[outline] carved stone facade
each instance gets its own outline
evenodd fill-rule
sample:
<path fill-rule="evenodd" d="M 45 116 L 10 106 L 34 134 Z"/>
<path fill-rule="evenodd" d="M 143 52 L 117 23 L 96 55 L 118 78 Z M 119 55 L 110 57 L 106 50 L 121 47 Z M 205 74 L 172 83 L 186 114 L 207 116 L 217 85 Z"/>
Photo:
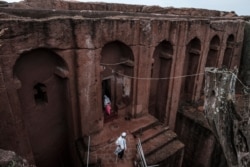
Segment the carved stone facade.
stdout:
<path fill-rule="evenodd" d="M 0 29 L 8 28 L 1 38 L 2 44 L 0 51 L 0 134 L 0 147 L 15 151 L 30 161 L 34 163 L 34 154 L 51 154 L 47 156 L 38 158 L 42 162 L 54 162 L 47 158 L 58 159 L 57 155 L 62 151 L 61 157 L 74 157 L 74 141 L 82 136 L 101 133 L 106 119 L 103 112 L 103 94 L 108 95 L 112 102 L 113 111 L 117 114 L 122 114 L 132 119 L 136 119 L 150 113 L 174 131 L 178 106 L 184 102 L 197 101 L 203 95 L 204 81 L 204 70 L 206 66 L 220 67 L 225 66 L 232 68 L 239 65 L 244 32 L 244 21 L 239 17 L 226 17 L 224 12 L 193 9 L 166 9 L 162 10 L 132 5 L 69 3 L 60 1 L 49 6 L 55 10 L 47 10 L 35 9 L 31 2 L 11 5 L 7 8 L 1 8 Z M 24 9 L 19 7 L 29 7 L 34 9 Z M 86 11 L 87 7 L 94 11 Z"/>

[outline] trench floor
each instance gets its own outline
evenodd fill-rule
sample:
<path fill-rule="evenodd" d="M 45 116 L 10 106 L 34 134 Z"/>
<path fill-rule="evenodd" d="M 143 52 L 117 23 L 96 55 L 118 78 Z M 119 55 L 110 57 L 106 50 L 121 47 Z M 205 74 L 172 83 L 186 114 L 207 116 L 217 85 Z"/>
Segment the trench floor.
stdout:
<path fill-rule="evenodd" d="M 89 162 L 95 163 L 99 160 L 100 163 L 101 161 L 101 166 L 104 167 L 133 167 L 136 155 L 136 145 L 138 141 L 138 137 L 137 139 L 133 134 L 133 132 L 137 131 L 142 127 L 144 127 L 154 123 L 155 122 L 157 122 L 157 119 L 149 114 L 147 114 L 139 118 L 127 120 L 123 114 L 117 116 L 117 118 L 110 121 L 104 124 L 104 128 L 101 132 L 91 136 L 91 142 L 90 154 L 90 158 Z M 126 132 L 127 134 L 126 141 L 127 139 L 127 149 L 122 160 L 116 157 L 114 153 L 116 147 L 115 143 L 116 139 L 120 136 L 122 132 Z M 165 142 L 163 141 L 158 141 L 161 142 Z"/>

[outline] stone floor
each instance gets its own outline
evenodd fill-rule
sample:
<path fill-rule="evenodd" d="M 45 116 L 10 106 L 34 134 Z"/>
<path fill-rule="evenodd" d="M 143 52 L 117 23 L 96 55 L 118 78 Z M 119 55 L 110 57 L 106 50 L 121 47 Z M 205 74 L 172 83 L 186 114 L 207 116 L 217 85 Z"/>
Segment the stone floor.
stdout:
<path fill-rule="evenodd" d="M 151 127 L 149 126 L 156 124 L 154 123 L 159 123 L 157 119 L 149 114 L 147 114 L 139 118 L 135 119 L 126 120 L 124 115 L 119 115 L 114 119 L 104 124 L 104 128 L 101 132 L 91 136 L 90 160 L 89 158 L 90 164 L 94 164 L 99 161 L 102 167 L 133 167 L 135 162 L 136 154 L 137 154 L 136 145 L 139 139 L 143 140 L 143 137 L 151 136 L 145 132 L 140 136 L 134 134 L 136 134 L 146 127 Z M 116 147 L 115 143 L 116 139 L 120 136 L 122 132 L 127 132 L 127 149 L 122 160 L 116 157 L 114 153 Z M 178 149 L 172 149 L 174 152 L 170 154 L 175 154 L 176 151 L 183 149 L 184 145 L 178 141 Z M 154 140 L 157 140 L 156 143 L 166 143 L 166 138 L 154 138 Z M 161 154 L 167 155 L 170 150 L 162 150 Z M 166 134 L 176 136 L 176 134 L 170 130 Z M 145 151 L 149 150 L 145 144 Z M 154 129 L 156 128 L 151 128 Z M 153 132 L 151 135 L 152 136 Z"/>
<path fill-rule="evenodd" d="M 115 119 L 107 123 L 105 123 L 104 128 L 101 132 L 95 135 L 91 136 L 90 162 L 97 162 L 98 159 L 101 160 L 102 167 L 133 167 L 134 160 L 136 156 L 136 144 L 138 139 L 133 136 L 132 132 L 139 130 L 139 129 L 147 124 L 147 125 L 156 121 L 157 121 L 155 118 L 150 115 L 146 115 L 140 118 L 136 119 L 127 120 L 121 115 L 117 115 L 119 116 Z M 117 159 L 115 153 L 114 155 L 115 148 L 116 150 L 115 140 L 119 137 L 122 132 L 126 132 L 127 134 L 127 150 L 126 150 L 124 155 L 123 160 Z"/>

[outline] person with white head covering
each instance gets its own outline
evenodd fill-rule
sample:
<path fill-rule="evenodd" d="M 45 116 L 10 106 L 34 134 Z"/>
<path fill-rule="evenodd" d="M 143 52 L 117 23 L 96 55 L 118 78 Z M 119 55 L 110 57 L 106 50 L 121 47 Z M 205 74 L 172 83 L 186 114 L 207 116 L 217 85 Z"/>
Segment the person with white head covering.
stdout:
<path fill-rule="evenodd" d="M 104 107 L 107 114 L 110 115 L 111 113 L 112 108 L 111 107 L 111 102 L 110 98 L 106 95 L 104 95 Z"/>
<path fill-rule="evenodd" d="M 117 149 L 115 149 L 119 151 L 117 151 L 118 153 L 118 158 L 122 159 L 124 154 L 124 152 L 127 148 L 126 141 L 126 132 L 123 132 L 121 135 L 121 137 L 120 135 L 116 141 Z"/>

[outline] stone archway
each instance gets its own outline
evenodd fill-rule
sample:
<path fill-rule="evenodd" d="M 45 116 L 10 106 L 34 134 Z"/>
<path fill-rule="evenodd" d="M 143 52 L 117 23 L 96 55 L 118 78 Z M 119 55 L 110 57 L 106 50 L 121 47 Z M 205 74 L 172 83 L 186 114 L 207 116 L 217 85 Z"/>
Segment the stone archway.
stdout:
<path fill-rule="evenodd" d="M 192 101 L 194 91 L 196 86 L 195 83 L 196 76 L 192 76 L 195 74 L 196 74 L 198 69 L 201 49 L 201 44 L 200 40 L 196 37 L 195 36 L 188 44 L 186 50 L 186 55 L 184 63 L 184 68 L 183 75 L 185 75 L 188 77 L 183 78 L 182 85 L 182 101 Z"/>
<path fill-rule="evenodd" d="M 218 36 L 219 35 L 215 35 L 210 42 L 209 49 L 208 53 L 205 67 L 217 67 L 218 65 L 219 56 L 220 44 L 220 40 Z M 205 85 L 205 78 L 204 76 L 202 84 L 202 88 L 204 89 Z M 201 91 L 201 95 L 204 95 L 204 91 Z"/>
<path fill-rule="evenodd" d="M 107 121 L 109 116 L 120 114 L 124 114 L 131 117 L 132 100 L 133 94 L 133 88 L 134 62 L 134 56 L 132 51 L 130 47 L 119 41 L 115 41 L 106 44 L 103 48 L 101 52 L 101 61 L 100 63 L 103 70 L 101 71 L 102 91 L 102 101 L 104 101 L 104 95 L 106 95 L 110 98 L 112 110 L 111 115 L 106 115 L 104 103 L 103 106 L 104 114 Z"/>
<path fill-rule="evenodd" d="M 228 67 L 226 68 L 230 69 L 231 63 L 233 57 L 234 43 L 234 37 L 231 33 L 231 35 L 229 35 L 227 39 L 227 43 L 224 55 L 224 57 L 222 65 L 223 66 Z"/>
<path fill-rule="evenodd" d="M 67 81 L 66 77 L 67 71 L 67 67 L 64 61 L 56 54 L 46 49 L 37 49 L 32 51 L 22 54 L 16 62 L 14 69 L 14 76 L 20 80 L 22 85 L 18 92 L 22 110 L 23 120 L 28 133 L 35 161 L 38 167 L 53 167 L 70 166 L 68 125 L 67 117 L 68 101 Z"/>
<path fill-rule="evenodd" d="M 217 67 L 218 63 L 218 59 L 220 46 L 220 40 L 218 36 L 217 35 L 213 37 L 210 43 L 208 55 L 207 56 L 206 67 Z"/>
<path fill-rule="evenodd" d="M 157 47 L 156 46 L 153 56 L 154 62 L 152 65 L 151 74 L 151 78 L 153 78 L 150 83 L 149 107 L 149 113 L 156 117 L 158 119 L 163 123 L 166 118 L 166 110 L 167 100 L 169 85 L 169 80 L 163 78 L 169 78 L 171 70 L 173 53 L 173 48 L 172 44 L 168 41 L 163 40 Z"/>

